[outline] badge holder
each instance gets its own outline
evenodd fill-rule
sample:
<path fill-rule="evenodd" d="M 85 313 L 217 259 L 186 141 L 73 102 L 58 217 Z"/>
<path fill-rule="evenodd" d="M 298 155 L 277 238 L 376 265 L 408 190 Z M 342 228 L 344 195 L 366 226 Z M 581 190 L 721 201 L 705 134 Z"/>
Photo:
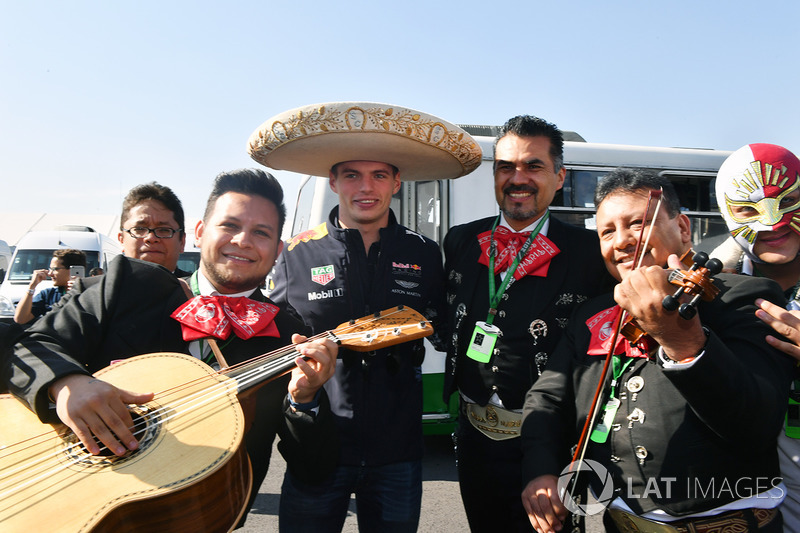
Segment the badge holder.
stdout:
<path fill-rule="evenodd" d="M 466 353 L 469 358 L 482 363 L 489 363 L 497 339 L 500 334 L 500 329 L 497 327 L 482 321 L 478 321 L 476 325 Z"/>
<path fill-rule="evenodd" d="M 606 403 L 603 408 L 603 414 L 601 422 L 599 422 L 590 435 L 590 440 L 601 444 L 606 442 L 612 427 L 615 416 L 621 404 L 620 400 L 612 397 Z"/>

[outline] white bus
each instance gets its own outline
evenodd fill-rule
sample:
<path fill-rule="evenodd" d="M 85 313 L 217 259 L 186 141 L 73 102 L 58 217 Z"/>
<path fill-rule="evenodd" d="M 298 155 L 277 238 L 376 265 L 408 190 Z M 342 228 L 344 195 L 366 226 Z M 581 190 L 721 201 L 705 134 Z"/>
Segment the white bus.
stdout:
<path fill-rule="evenodd" d="M 550 208 L 554 216 L 570 223 L 594 229 L 594 191 L 599 179 L 616 167 L 645 168 L 666 176 L 673 182 L 680 197 L 682 208 L 692 221 L 694 248 L 709 252 L 727 237 L 727 230 L 717 208 L 714 185 L 717 170 L 731 152 L 705 149 L 648 147 L 642 146 L 589 143 L 573 132 L 565 132 L 564 163 L 567 170 L 564 186 L 557 194 Z M 419 181 L 405 182 L 391 204 L 400 223 L 440 243 L 450 227 L 499 213 L 493 186 L 493 145 L 497 127 L 460 125 L 477 139 L 483 151 L 482 163 L 473 173 L 455 180 Z M 447 405 L 441 400 L 445 355 L 426 342 L 426 354 L 423 366 L 424 410 L 425 434 L 451 433 L 457 410 L 455 395 Z M 300 185 L 291 228 L 291 236 L 309 229 L 325 221 L 338 199 L 328 186 L 328 179 L 308 176 Z"/>

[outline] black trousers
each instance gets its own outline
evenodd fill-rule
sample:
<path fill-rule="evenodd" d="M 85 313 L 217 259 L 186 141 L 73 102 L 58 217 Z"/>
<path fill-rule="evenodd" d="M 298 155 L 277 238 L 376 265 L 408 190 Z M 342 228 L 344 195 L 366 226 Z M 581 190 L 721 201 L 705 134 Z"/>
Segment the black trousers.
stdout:
<path fill-rule="evenodd" d="M 463 414 L 459 415 L 458 425 L 454 436 L 460 489 L 462 500 L 472 533 L 523 532 L 534 532 L 533 528 L 522 505 L 521 494 L 524 487 L 521 473 L 522 455 L 520 438 L 499 441 L 495 441 L 487 437 L 474 428 Z"/>

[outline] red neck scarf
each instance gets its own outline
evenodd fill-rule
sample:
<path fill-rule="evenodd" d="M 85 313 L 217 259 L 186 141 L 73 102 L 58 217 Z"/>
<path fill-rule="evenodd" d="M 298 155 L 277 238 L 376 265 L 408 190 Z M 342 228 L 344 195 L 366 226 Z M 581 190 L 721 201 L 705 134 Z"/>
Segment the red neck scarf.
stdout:
<path fill-rule="evenodd" d="M 598 313 L 585 322 L 591 333 L 591 338 L 587 355 L 607 355 L 614 331 L 613 329 L 621 309 L 617 304 Z M 644 338 L 634 346 L 623 336 L 619 334 L 613 353 L 617 355 L 625 355 L 629 357 L 648 358 L 648 354 L 655 346 L 652 339 Z"/>
<path fill-rule="evenodd" d="M 232 331 L 239 337 L 245 340 L 255 336 L 279 337 L 279 332 L 273 320 L 278 311 L 278 307 L 272 304 L 256 301 L 246 297 L 229 297 L 221 296 L 196 296 L 175 310 L 170 316 L 180 322 L 184 341 L 192 341 L 208 337 L 215 337 L 222 340 L 227 339 Z"/>
<path fill-rule="evenodd" d="M 521 260 L 514 273 L 514 279 L 518 280 L 527 275 L 546 277 L 550 262 L 560 251 L 547 237 L 539 233 L 532 243 L 525 257 Z M 495 258 L 495 275 L 508 270 L 529 236 L 531 232 L 516 233 L 503 226 L 498 226 L 494 232 L 494 240 L 497 251 Z M 481 254 L 478 262 L 488 267 L 491 250 L 492 231 L 490 230 L 478 235 L 478 241 L 481 248 Z"/>

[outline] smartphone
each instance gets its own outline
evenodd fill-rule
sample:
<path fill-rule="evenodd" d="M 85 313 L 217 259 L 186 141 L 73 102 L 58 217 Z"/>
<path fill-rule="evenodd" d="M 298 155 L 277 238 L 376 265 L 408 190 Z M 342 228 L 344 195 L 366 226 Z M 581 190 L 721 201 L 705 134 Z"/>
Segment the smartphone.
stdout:
<path fill-rule="evenodd" d="M 80 278 L 84 278 L 85 276 L 85 267 L 83 266 L 74 266 L 70 267 L 70 277 L 72 277 L 76 276 Z"/>

